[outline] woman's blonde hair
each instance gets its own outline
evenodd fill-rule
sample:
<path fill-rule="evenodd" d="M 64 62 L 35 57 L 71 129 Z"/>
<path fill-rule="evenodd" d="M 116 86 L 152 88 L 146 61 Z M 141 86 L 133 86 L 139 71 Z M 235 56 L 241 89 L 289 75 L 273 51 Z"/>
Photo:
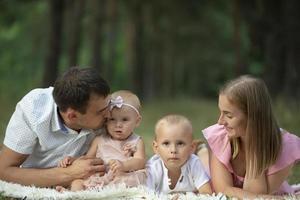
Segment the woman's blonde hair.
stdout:
<path fill-rule="evenodd" d="M 246 129 L 246 142 L 245 146 L 246 158 L 246 169 L 248 174 L 252 177 L 256 177 L 260 175 L 268 168 L 275 163 L 281 151 L 282 141 L 280 129 L 273 114 L 270 95 L 264 82 L 260 79 L 247 75 L 243 75 L 229 82 L 220 90 L 220 94 L 226 95 L 230 102 L 238 106 L 243 111 L 247 118 Z M 232 159 L 234 159 L 238 153 L 240 144 L 239 139 L 231 139 L 232 153 Z"/>

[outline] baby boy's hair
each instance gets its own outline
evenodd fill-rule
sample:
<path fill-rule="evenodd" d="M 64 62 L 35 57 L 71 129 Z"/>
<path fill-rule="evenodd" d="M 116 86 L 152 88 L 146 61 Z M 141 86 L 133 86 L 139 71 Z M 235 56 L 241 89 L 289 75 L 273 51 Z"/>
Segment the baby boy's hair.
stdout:
<path fill-rule="evenodd" d="M 161 128 L 164 126 L 176 125 L 178 126 L 180 125 L 184 129 L 186 133 L 191 133 L 192 136 L 193 130 L 192 125 L 189 119 L 182 115 L 175 114 L 171 114 L 163 117 L 159 120 L 158 121 L 155 126 L 155 140 L 156 138 L 158 133 L 160 128 Z"/>
<path fill-rule="evenodd" d="M 114 91 L 111 95 L 111 98 L 114 99 L 118 97 L 119 96 L 121 96 L 124 102 L 125 103 L 129 104 L 133 106 L 139 111 L 140 111 L 141 105 L 139 98 L 135 94 L 128 90 L 119 90 L 115 92 Z"/>

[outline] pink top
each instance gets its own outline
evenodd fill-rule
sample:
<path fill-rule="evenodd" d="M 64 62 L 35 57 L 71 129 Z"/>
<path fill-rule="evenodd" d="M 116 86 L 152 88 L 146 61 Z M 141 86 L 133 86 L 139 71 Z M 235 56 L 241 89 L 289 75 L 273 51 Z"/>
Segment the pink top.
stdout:
<path fill-rule="evenodd" d="M 242 188 L 243 186 L 244 177 L 240 177 L 234 172 L 230 162 L 231 158 L 231 145 L 230 145 L 226 130 L 222 125 L 215 124 L 203 130 L 204 137 L 205 137 L 211 150 L 220 162 L 223 163 L 228 170 L 233 176 L 234 187 Z M 278 159 L 275 164 L 269 167 L 267 175 L 271 175 L 300 160 L 300 138 L 295 135 L 286 132 L 282 132 L 282 140 L 283 144 L 282 147 L 282 151 Z M 293 193 L 296 191 L 285 181 L 282 184 L 276 193 L 276 194 Z"/>
<path fill-rule="evenodd" d="M 102 159 L 108 170 L 103 176 L 99 176 L 99 174 L 94 174 L 84 181 L 84 186 L 88 189 L 94 189 L 101 188 L 107 185 L 113 185 L 123 183 L 127 186 L 132 187 L 147 183 L 146 182 L 146 170 L 142 169 L 128 172 L 115 176 L 113 174 L 108 168 L 108 164 L 110 160 L 115 159 L 123 162 L 128 160 L 132 158 L 134 153 L 136 152 L 138 143 L 141 139 L 141 137 L 133 133 L 133 134 L 123 141 L 115 140 L 111 138 L 108 134 L 103 134 L 98 137 L 100 137 L 99 142 L 97 148 L 96 157 Z"/>

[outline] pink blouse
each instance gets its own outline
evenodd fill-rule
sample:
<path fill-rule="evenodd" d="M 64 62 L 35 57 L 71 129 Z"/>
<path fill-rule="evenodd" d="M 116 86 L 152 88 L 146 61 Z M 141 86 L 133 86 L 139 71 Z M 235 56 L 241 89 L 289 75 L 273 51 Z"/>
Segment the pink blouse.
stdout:
<path fill-rule="evenodd" d="M 234 172 L 230 162 L 231 158 L 231 145 L 230 145 L 226 130 L 222 125 L 215 124 L 203 130 L 204 137 L 205 137 L 211 150 L 220 162 L 224 164 L 228 171 L 232 174 L 233 178 L 234 186 L 237 187 L 242 188 L 243 186 L 244 177 L 239 176 Z M 282 151 L 278 159 L 275 164 L 271 166 L 268 170 L 267 175 L 271 175 L 283 169 L 289 165 L 295 163 L 300 160 L 300 138 L 295 135 L 286 132 L 282 132 L 282 140 L 283 144 L 282 147 Z M 295 191 L 285 180 L 275 194 L 294 193 Z"/>

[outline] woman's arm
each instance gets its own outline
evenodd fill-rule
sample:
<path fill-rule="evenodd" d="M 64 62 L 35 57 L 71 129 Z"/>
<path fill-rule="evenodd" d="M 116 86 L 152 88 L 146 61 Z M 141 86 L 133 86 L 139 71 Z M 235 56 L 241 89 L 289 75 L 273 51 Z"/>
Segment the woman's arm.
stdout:
<path fill-rule="evenodd" d="M 222 193 L 230 197 L 236 197 L 241 198 L 245 197 L 242 189 L 234 187 L 233 184 L 232 176 L 228 170 L 226 168 L 216 157 L 213 153 L 210 153 L 210 167 L 211 179 L 214 190 L 218 193 Z"/>
<path fill-rule="evenodd" d="M 199 188 L 198 187 L 198 192 L 201 194 L 212 194 L 212 190 L 209 182 L 206 183 Z"/>
<path fill-rule="evenodd" d="M 267 176 L 264 174 L 258 177 L 254 178 L 249 178 L 246 173 L 246 176 L 244 182 L 243 189 L 244 189 L 251 192 L 259 194 L 271 194 L 278 190 L 281 185 L 287 178 L 293 166 L 293 164 L 291 164 L 283 169 L 271 175 Z"/>
<path fill-rule="evenodd" d="M 247 191 L 252 192 L 256 194 L 269 194 L 269 190 L 268 186 L 267 177 L 265 172 L 261 175 L 257 177 L 250 177 L 248 173 L 246 171 L 245 179 L 244 177 L 243 189 Z"/>
<path fill-rule="evenodd" d="M 262 198 L 277 199 L 279 196 L 269 195 L 261 192 L 257 191 L 261 189 L 253 184 L 261 184 L 265 183 L 266 185 L 261 187 L 267 187 L 268 184 L 269 194 L 271 194 L 278 189 L 282 182 L 286 179 L 287 175 L 291 168 L 291 166 L 284 169 L 279 172 L 269 176 L 265 179 L 267 180 L 267 184 L 263 177 L 263 176 L 253 180 L 248 179 L 246 183 L 244 183 L 244 189 L 238 188 L 233 186 L 233 182 L 232 177 L 230 173 L 222 163 L 210 152 L 210 165 L 211 179 L 215 192 L 220 192 L 230 197 L 236 197 L 240 199 L 248 198 L 246 199 Z M 251 187 L 257 188 L 255 190 L 251 189 Z"/>

